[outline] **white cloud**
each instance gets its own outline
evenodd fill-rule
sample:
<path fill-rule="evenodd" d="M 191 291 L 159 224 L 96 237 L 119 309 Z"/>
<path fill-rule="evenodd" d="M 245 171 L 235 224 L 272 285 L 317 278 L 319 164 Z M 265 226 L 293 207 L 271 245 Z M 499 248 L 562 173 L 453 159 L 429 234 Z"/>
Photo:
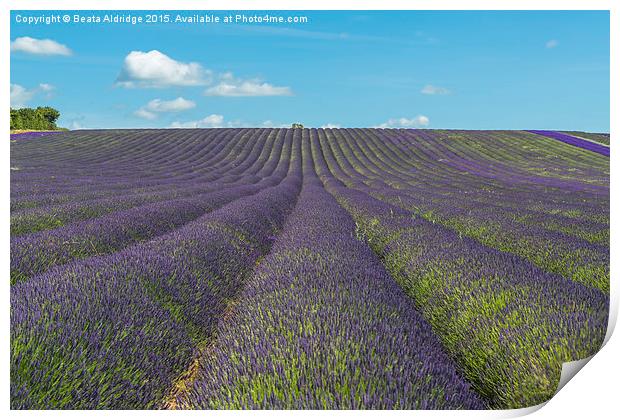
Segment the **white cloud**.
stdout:
<path fill-rule="evenodd" d="M 219 128 L 224 126 L 224 116 L 217 114 L 212 114 L 202 119 L 196 121 L 180 122 L 173 122 L 170 127 L 173 128 Z"/>
<path fill-rule="evenodd" d="M 450 93 L 451 92 L 447 88 L 436 86 L 429 84 L 425 86 L 424 86 L 422 90 L 421 91 L 422 94 L 431 95 L 446 95 Z"/>
<path fill-rule="evenodd" d="M 147 110 L 143 108 L 140 108 L 134 112 L 134 115 L 138 116 L 138 117 L 150 120 L 153 120 L 157 118 L 157 114 L 154 113 Z"/>
<path fill-rule="evenodd" d="M 125 58 L 123 67 L 117 79 L 117 85 L 128 88 L 141 87 L 148 88 L 152 87 L 183 86 L 191 86 L 208 85 L 211 80 L 211 72 L 203 68 L 200 64 L 192 62 L 186 63 L 175 60 L 156 50 L 152 50 L 148 52 L 135 51 L 130 52 Z"/>
<path fill-rule="evenodd" d="M 182 97 L 175 98 L 177 99 L 167 101 L 159 99 L 155 99 L 150 101 L 144 106 L 134 112 L 134 115 L 146 119 L 152 120 L 156 118 L 158 113 L 179 112 L 191 109 L 196 106 L 195 102 L 185 99 Z"/>
<path fill-rule="evenodd" d="M 45 83 L 42 83 L 38 85 L 42 92 L 50 92 L 56 89 L 55 88 L 53 85 Z"/>
<path fill-rule="evenodd" d="M 291 96 L 293 91 L 288 87 L 282 87 L 274 86 L 268 83 L 263 83 L 253 80 L 237 83 L 221 82 L 217 85 L 207 89 L 205 93 L 208 96 L 226 96 L 231 97 L 254 96 Z"/>
<path fill-rule="evenodd" d="M 68 56 L 72 55 L 72 51 L 65 45 L 50 39 L 39 39 L 28 37 L 19 37 L 10 43 L 10 48 L 12 52 L 15 51 L 38 55 L 57 55 Z"/>
<path fill-rule="evenodd" d="M 290 128 L 291 126 L 291 124 L 282 124 L 276 123 L 271 120 L 267 120 L 262 123 L 261 122 L 261 127 L 268 128 Z"/>
<path fill-rule="evenodd" d="M 194 108 L 197 105 L 193 101 L 184 99 L 183 97 L 179 97 L 175 99 L 167 101 L 159 99 L 155 99 L 151 101 L 146 105 L 146 109 L 153 112 L 177 112 L 186 110 Z"/>
<path fill-rule="evenodd" d="M 428 126 L 430 122 L 429 118 L 423 115 L 419 115 L 413 118 L 403 118 L 405 117 L 398 118 L 394 118 L 390 119 L 386 122 L 375 127 L 377 128 L 413 128 L 417 127 Z"/>
<path fill-rule="evenodd" d="M 123 66 L 116 82 L 118 86 L 129 88 L 157 88 L 175 86 L 210 86 L 204 93 L 208 96 L 230 96 L 234 97 L 253 96 L 289 96 L 293 93 L 289 87 L 275 86 L 258 79 L 238 79 L 230 72 L 225 72 L 218 75 L 217 84 L 213 84 L 214 72 L 205 68 L 200 63 L 190 62 L 186 63 L 175 60 L 157 50 L 152 50 L 148 52 L 138 51 L 132 51 L 125 57 Z"/>
<path fill-rule="evenodd" d="M 44 94 L 45 98 L 47 99 L 51 99 L 54 95 L 54 91 L 56 90 L 55 86 L 52 85 L 47 83 L 41 83 L 40 85 L 39 83 L 38 91 L 39 91 Z"/>
<path fill-rule="evenodd" d="M 210 96 L 226 96 L 231 97 L 254 96 L 291 96 L 293 91 L 288 87 L 281 87 L 270 84 L 257 79 L 251 79 L 245 80 L 235 78 L 231 72 L 227 72 L 220 75 L 220 80 L 218 84 L 209 88 L 205 91 L 205 95 Z"/>
<path fill-rule="evenodd" d="M 340 128 L 342 127 L 338 124 L 327 123 L 327 124 L 321 126 L 320 128 L 326 129 L 327 128 Z"/>
<path fill-rule="evenodd" d="M 45 93 L 45 97 L 49 99 L 52 95 L 52 92 L 56 89 L 53 85 L 45 83 L 41 83 L 36 88 L 28 89 L 18 84 L 10 84 L 10 106 L 13 108 L 22 108 L 26 106 L 28 102 L 32 100 L 36 96 L 42 93 Z"/>
<path fill-rule="evenodd" d="M 10 84 L 10 106 L 13 108 L 21 108 L 25 107 L 26 103 L 30 101 L 36 92 L 33 90 L 29 90 L 20 85 L 16 84 Z"/>
<path fill-rule="evenodd" d="M 545 45 L 547 49 L 548 48 L 549 49 L 557 47 L 559 45 L 559 41 L 553 39 L 548 41 L 547 41 Z"/>

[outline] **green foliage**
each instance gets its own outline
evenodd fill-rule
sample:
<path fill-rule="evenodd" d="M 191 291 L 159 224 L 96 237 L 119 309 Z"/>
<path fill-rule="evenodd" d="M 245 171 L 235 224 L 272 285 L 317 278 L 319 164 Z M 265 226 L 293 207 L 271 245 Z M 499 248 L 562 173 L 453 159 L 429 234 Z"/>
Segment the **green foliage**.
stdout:
<path fill-rule="evenodd" d="M 56 122 L 60 115 L 59 111 L 50 107 L 37 107 L 36 109 L 30 108 L 10 109 L 10 130 L 57 130 L 58 128 Z"/>
<path fill-rule="evenodd" d="M 296 128 L 304 128 L 303 124 L 299 123 L 293 123 L 291 127 L 291 128 L 295 129 Z"/>

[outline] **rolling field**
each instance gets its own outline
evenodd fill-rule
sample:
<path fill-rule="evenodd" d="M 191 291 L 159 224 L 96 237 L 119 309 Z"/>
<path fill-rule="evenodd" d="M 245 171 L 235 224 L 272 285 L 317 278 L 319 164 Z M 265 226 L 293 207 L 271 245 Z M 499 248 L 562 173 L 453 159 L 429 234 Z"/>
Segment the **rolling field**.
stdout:
<path fill-rule="evenodd" d="M 577 131 L 567 131 L 563 133 L 587 139 L 603 144 L 610 145 L 610 135 L 607 133 L 589 133 Z"/>
<path fill-rule="evenodd" d="M 609 307 L 609 149 L 554 132 L 371 129 L 170 129 L 166 130 L 92 130 L 14 135 L 11 144 L 11 408 L 41 409 L 174 408 L 183 409 L 256 408 L 480 409 L 530 407 L 550 399 L 557 387 L 563 362 L 589 357 L 599 350 L 606 332 Z"/>

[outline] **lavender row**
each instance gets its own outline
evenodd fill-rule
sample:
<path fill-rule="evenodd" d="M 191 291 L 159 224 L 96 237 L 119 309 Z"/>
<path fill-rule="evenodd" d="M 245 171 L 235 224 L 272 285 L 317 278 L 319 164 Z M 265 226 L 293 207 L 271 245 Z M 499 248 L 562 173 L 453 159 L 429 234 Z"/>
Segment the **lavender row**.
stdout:
<path fill-rule="evenodd" d="M 73 201 L 68 203 L 41 207 L 12 212 L 11 219 L 11 235 L 14 237 L 22 235 L 56 228 L 80 221 L 97 217 L 117 211 L 125 210 L 151 203 L 179 199 L 198 194 L 203 194 L 218 189 L 218 184 L 204 186 L 196 185 L 178 187 L 174 189 L 157 193 L 136 194 L 117 197 L 83 201 Z M 219 188 L 225 187 L 220 185 Z"/>
<path fill-rule="evenodd" d="M 311 143 L 318 173 L 328 189 L 356 221 L 358 235 L 365 238 L 399 284 L 413 300 L 473 387 L 497 408 L 514 408 L 534 405 L 547 400 L 554 394 L 563 362 L 587 357 L 598 351 L 606 332 L 609 300 L 606 294 L 543 271 L 515 256 L 488 248 L 451 230 L 371 197 L 367 194 L 344 186 L 330 171 L 333 164 L 318 142 Z"/>
<path fill-rule="evenodd" d="M 429 155 L 426 161 L 414 158 L 397 166 L 398 156 L 393 156 L 393 160 L 382 160 L 381 171 L 389 171 L 392 167 L 398 169 L 399 181 L 406 177 L 409 185 L 403 188 L 418 187 L 415 194 L 450 193 L 458 197 L 460 201 L 481 207 L 500 206 L 510 210 L 524 210 L 524 204 L 533 200 L 537 202 L 551 202 L 555 206 L 566 204 L 596 211 L 601 209 L 599 203 L 608 193 L 608 171 L 603 167 L 594 169 L 593 164 L 600 164 L 603 159 L 595 156 L 592 162 L 576 161 L 563 145 L 545 150 L 540 148 L 534 136 L 518 133 L 479 133 L 462 135 L 446 134 L 439 133 L 411 134 L 387 137 L 372 149 L 373 153 L 367 153 L 369 160 L 375 155 L 380 158 L 401 136 L 404 144 L 411 143 L 418 152 L 426 150 L 426 144 L 418 144 L 421 137 L 438 151 L 436 155 Z M 570 192 L 573 200 L 565 204 L 567 189 L 554 188 L 548 181 L 554 181 L 570 178 L 570 183 L 563 185 L 580 184 Z M 372 144 L 370 134 L 364 136 L 369 130 L 355 130 L 355 141 L 351 146 L 360 145 L 362 151 Z M 523 183 L 524 175 L 538 174 L 537 168 L 541 164 L 547 169 L 545 177 L 539 177 Z M 557 212 L 545 212 L 551 217 Z M 445 182 L 438 183 L 439 178 L 444 178 Z M 591 191 L 584 190 L 596 187 Z M 581 216 L 573 214 L 573 218 Z"/>
<path fill-rule="evenodd" d="M 76 259 L 115 252 L 135 242 L 151 238 L 172 230 L 216 208 L 247 195 L 253 194 L 268 185 L 279 182 L 277 177 L 255 185 L 239 186 L 221 191 L 203 194 L 189 198 L 149 204 L 87 220 L 59 228 L 11 238 L 11 283 L 23 281 L 56 265 L 64 264 Z"/>
<path fill-rule="evenodd" d="M 197 182 L 187 185 L 179 185 L 175 188 L 152 193 L 106 198 L 95 200 L 75 202 L 53 206 L 46 206 L 19 212 L 13 212 L 11 219 L 11 236 L 16 236 L 48 229 L 65 225 L 69 223 L 99 216 L 115 211 L 122 210 L 153 202 L 164 201 L 191 195 L 199 194 L 229 187 L 233 184 L 243 183 L 248 184 L 255 183 L 261 179 L 254 174 L 264 165 L 271 147 L 265 147 L 256 151 L 253 158 L 245 158 L 238 164 L 234 164 L 234 175 L 230 177 L 221 177 L 216 181 L 208 183 Z"/>
<path fill-rule="evenodd" d="M 554 395 L 559 380 L 562 363 L 591 356 L 599 350 L 605 335 L 609 308 L 608 297 L 603 293 L 545 272 L 515 256 L 492 249 L 452 231 L 374 199 L 365 194 L 334 186 L 330 190 L 357 221 L 359 234 L 365 237 L 398 282 L 413 299 L 475 389 L 497 408 L 519 408 L 543 403 Z"/>
<path fill-rule="evenodd" d="M 64 134 L 12 143 L 12 160 L 21 167 L 11 172 L 16 206 L 60 205 L 41 210 L 21 210 L 13 216 L 69 210 L 76 212 L 103 203 L 174 194 L 175 200 L 134 209 L 129 218 L 113 220 L 128 210 L 20 238 L 36 238 L 23 246 L 26 258 L 12 256 L 22 267 L 11 272 L 17 280 L 26 278 L 21 271 L 35 269 L 29 281 L 16 283 L 11 290 L 11 407 L 16 408 L 156 408 L 165 400 L 185 408 L 442 408 L 523 407 L 547 400 L 554 393 L 562 362 L 589 356 L 598 350 L 605 334 L 609 302 L 606 293 L 566 280 L 576 271 L 582 282 L 608 288 L 609 159 L 529 133 L 402 130 L 224 130 L 110 131 Z M 284 225 L 300 188 L 300 159 L 304 161 L 305 188 L 292 218 Z M 199 374 L 189 393 L 176 393 L 188 385 L 183 379 L 196 373 L 189 366 L 199 366 Z M 327 193 L 311 172 L 314 165 L 331 195 Z M 221 197 L 232 193 L 236 198 L 232 203 Z M 201 195 L 178 200 L 190 191 Z"/>
<path fill-rule="evenodd" d="M 123 409 L 156 407 L 174 381 L 189 363 L 197 346 L 209 339 L 216 321 L 234 298 L 257 259 L 268 250 L 275 235 L 294 205 L 301 181 L 292 158 L 291 172 L 282 184 L 264 190 L 254 196 L 240 199 L 169 234 L 109 256 L 91 258 L 51 270 L 11 289 L 11 407 L 35 409 L 48 408 L 80 409 L 111 408 Z"/>
<path fill-rule="evenodd" d="M 428 200 L 449 200 L 456 205 L 482 209 L 488 208 L 490 213 L 497 208 L 507 212 L 516 211 L 521 212 L 528 211 L 524 203 L 552 202 L 554 206 L 570 205 L 584 211 L 570 213 L 574 225 L 574 218 L 587 217 L 589 212 L 598 212 L 604 209 L 605 198 L 608 194 L 608 186 L 596 185 L 596 191 L 581 191 L 591 187 L 596 178 L 600 178 L 603 184 L 608 184 L 608 176 L 601 170 L 591 177 L 583 177 L 575 168 L 565 157 L 561 161 L 556 157 L 550 162 L 543 162 L 551 173 L 562 169 L 562 178 L 569 178 L 563 173 L 570 174 L 571 182 L 581 184 L 570 192 L 571 201 L 565 202 L 569 191 L 553 187 L 548 181 L 555 181 L 555 177 L 536 178 L 536 182 L 522 183 L 516 175 L 530 172 L 531 160 L 550 159 L 551 153 L 540 155 L 529 153 L 517 158 L 519 150 L 531 146 L 534 140 L 513 134 L 505 141 L 499 134 L 489 139 L 487 143 L 498 140 L 493 157 L 482 154 L 482 150 L 478 151 L 481 140 L 470 135 L 457 141 L 445 139 L 439 135 L 425 135 L 424 139 L 429 145 L 414 143 L 418 152 L 423 151 L 432 144 L 434 149 L 441 147 L 443 151 L 432 160 L 414 159 L 397 166 L 398 160 L 380 159 L 398 137 L 382 138 L 383 142 L 375 146 L 368 139 L 373 137 L 364 135 L 365 130 L 355 130 L 355 137 L 348 137 L 345 130 L 336 134 L 338 138 L 350 139 L 349 142 L 334 142 L 337 147 L 344 148 L 346 158 L 351 160 L 356 171 L 362 171 L 365 166 L 374 171 L 382 180 L 398 189 L 410 190 L 418 196 L 423 196 Z M 366 154 L 359 160 L 347 151 L 347 145 L 355 154 L 355 149 L 359 150 L 358 154 Z M 557 211 L 544 213 L 550 218 L 557 218 Z M 412 141 L 418 142 L 420 135 L 409 136 Z M 450 171 L 455 166 L 466 172 Z M 530 214 L 541 212 L 534 210 L 529 210 Z M 445 178 L 446 182 L 437 182 L 441 178 Z M 511 168 L 509 172 L 504 171 L 505 167 Z"/>
<path fill-rule="evenodd" d="M 575 131 L 563 131 L 564 134 L 570 135 L 574 137 L 580 137 L 600 143 L 604 144 L 608 146 L 610 145 L 610 133 L 594 133 Z"/>
<path fill-rule="evenodd" d="M 246 147 L 249 141 L 241 141 L 246 134 L 241 132 L 237 135 L 224 133 L 196 141 L 199 149 L 190 157 L 185 157 L 180 163 L 172 156 L 165 154 L 159 156 L 160 162 L 165 161 L 175 162 L 174 166 L 163 167 L 152 162 L 148 164 L 148 175 L 136 167 L 136 162 L 132 162 L 129 173 L 125 173 L 118 164 L 92 165 L 88 166 L 77 175 L 75 168 L 85 165 L 86 158 L 66 158 L 60 168 L 34 169 L 19 171 L 13 174 L 12 194 L 18 194 L 20 201 L 29 198 L 20 192 L 31 193 L 36 190 L 38 196 L 45 194 L 79 194 L 83 192 L 90 194 L 99 190 L 111 192 L 121 190 L 150 187 L 154 186 L 159 189 L 168 184 L 203 180 L 201 181 L 218 179 L 209 173 L 215 172 L 221 173 L 228 166 L 232 168 L 247 159 L 249 155 L 254 158 L 265 151 L 263 147 L 265 135 L 257 135 L 258 140 L 250 147 Z M 223 137 L 226 153 L 222 154 L 212 150 L 212 143 L 221 142 L 220 137 Z M 39 162 L 44 166 L 46 157 L 42 156 L 36 160 L 30 158 L 29 162 Z M 185 138 L 181 136 L 178 141 L 171 137 L 169 143 L 174 144 L 178 143 Z M 103 169 L 112 174 L 106 175 L 101 173 Z M 19 181 L 23 176 L 24 182 L 20 187 Z M 98 149 L 96 154 L 106 153 Z"/>
<path fill-rule="evenodd" d="M 543 130 L 529 130 L 529 132 L 558 140 L 564 143 L 568 144 L 609 157 L 610 155 L 610 150 L 609 146 L 602 145 L 586 140 L 566 134 L 560 132 Z"/>
<path fill-rule="evenodd" d="M 350 217 L 325 190 L 318 179 L 305 171 L 303 189 L 296 207 L 268 255 L 262 261 L 241 295 L 233 313 L 218 327 L 216 343 L 205 351 L 199 362 L 199 373 L 187 392 L 178 396 L 174 403 L 179 408 L 214 409 L 480 409 L 486 406 L 459 374 L 432 331 L 368 247 L 354 236 L 355 225 Z"/>
<path fill-rule="evenodd" d="M 467 219 L 487 219 L 492 218 L 494 223 L 499 219 L 515 225 L 504 229 L 512 232 L 513 228 L 520 229 L 520 225 L 525 225 L 530 230 L 557 232 L 582 239 L 592 243 L 609 245 L 609 224 L 592 218 L 594 212 L 601 212 L 595 207 L 599 203 L 590 199 L 586 201 L 587 207 L 583 208 L 583 201 L 575 197 L 573 206 L 578 205 L 584 211 L 560 212 L 548 213 L 524 207 L 525 192 L 529 193 L 529 201 L 537 195 L 523 190 L 502 192 L 502 187 L 506 188 L 509 184 L 497 185 L 492 191 L 494 196 L 492 201 L 480 196 L 479 184 L 465 183 L 460 180 L 453 182 L 461 187 L 458 200 L 446 197 L 447 188 L 418 188 L 408 185 L 400 185 L 397 192 L 390 194 L 398 200 L 404 195 L 410 195 L 416 199 L 414 205 L 420 213 L 437 209 L 437 201 L 448 204 L 440 210 L 450 212 L 449 217 L 459 217 Z M 345 153 L 357 171 L 365 175 L 364 169 L 368 169 L 388 184 L 405 180 L 406 169 L 396 170 L 397 165 L 391 161 L 382 159 L 381 149 L 369 141 L 362 130 L 355 130 L 355 137 L 343 136 L 350 141 L 337 143 L 341 147 L 349 147 L 350 153 Z M 422 207 L 425 200 L 433 200 L 434 208 L 429 205 Z M 581 219 L 582 213 L 589 217 Z M 387 147 L 389 141 L 382 144 Z M 483 220 L 483 224 L 487 226 L 487 221 Z M 435 175 L 440 171 L 434 170 Z M 584 195 L 585 199 L 592 198 Z"/>
<path fill-rule="evenodd" d="M 498 210 L 489 213 L 483 209 L 464 209 L 447 204 L 430 206 L 421 205 L 419 198 L 412 195 L 385 190 L 367 191 L 374 197 L 408 210 L 412 214 L 433 223 L 441 224 L 457 232 L 462 236 L 471 238 L 486 246 L 502 251 L 511 253 L 527 260 L 548 272 L 562 275 L 566 278 L 600 290 L 609 294 L 610 284 L 609 236 L 609 228 L 603 225 L 582 223 L 572 229 L 568 226 L 556 226 L 556 230 L 549 229 L 554 227 L 552 220 L 544 220 L 538 226 L 529 224 L 527 218 L 520 219 L 518 214 L 502 212 Z M 582 229 L 581 233 L 576 229 Z"/>
<path fill-rule="evenodd" d="M 177 185 L 181 182 L 188 181 L 187 174 L 198 174 L 203 180 L 209 176 L 215 165 L 220 166 L 240 158 L 233 154 L 228 160 L 226 155 L 210 155 L 214 143 L 222 143 L 231 148 L 240 143 L 234 140 L 242 134 L 227 133 L 225 132 L 199 138 L 195 143 L 201 147 L 200 151 L 207 150 L 207 154 L 201 157 L 201 161 L 195 164 L 186 156 L 182 162 L 175 161 L 170 154 L 159 155 L 160 162 L 173 162 L 178 168 L 151 163 L 145 168 L 141 168 L 135 161 L 130 164 L 121 165 L 117 162 L 89 163 L 88 156 L 96 156 L 115 155 L 121 153 L 121 145 L 115 146 L 110 152 L 101 145 L 94 145 L 87 156 L 72 156 L 68 146 L 57 145 L 58 149 L 65 150 L 63 162 L 50 167 L 46 154 L 26 159 L 29 165 L 14 173 L 12 179 L 12 193 L 15 197 L 12 201 L 12 207 L 18 208 L 20 201 L 35 202 L 59 195 L 61 200 L 64 195 L 76 197 L 80 199 L 85 195 L 102 197 L 102 194 L 127 193 L 128 189 L 137 189 L 154 188 L 158 190 L 168 185 Z M 187 142 L 187 135 L 178 138 L 162 136 L 170 145 L 177 146 Z M 129 158 L 137 159 L 134 153 L 129 152 Z M 21 166 L 20 161 L 15 157 L 17 167 Z M 195 153 L 192 157 L 201 155 L 201 153 Z M 15 153 L 21 151 L 17 147 Z M 32 196 L 33 191 L 36 195 Z"/>
<path fill-rule="evenodd" d="M 60 131 L 28 131 L 30 132 L 16 133 L 11 133 L 10 136 L 10 140 L 21 140 L 41 137 L 46 136 L 52 134 L 56 134 L 63 133 Z"/>
<path fill-rule="evenodd" d="M 257 184 L 237 187 L 222 191 L 204 194 L 193 198 L 146 205 L 88 220 L 56 229 L 11 238 L 11 283 L 22 281 L 32 276 L 43 272 L 53 266 L 63 264 L 73 260 L 101 254 L 114 252 L 134 242 L 151 238 L 174 229 L 206 212 L 245 195 L 256 193 L 263 188 L 277 184 L 286 176 L 291 159 L 296 158 L 292 153 L 292 133 L 286 136 L 285 145 L 280 156 L 275 156 L 261 169 L 272 173 Z"/>
<path fill-rule="evenodd" d="M 429 192 L 423 189 L 402 188 L 394 189 L 387 185 L 366 185 L 369 179 L 351 169 L 345 172 L 346 165 L 351 165 L 346 159 L 351 159 L 351 154 L 345 154 L 338 150 L 343 142 L 326 142 L 319 136 L 323 150 L 337 152 L 335 158 L 327 154 L 332 169 L 341 166 L 336 175 L 341 179 L 350 178 L 349 182 L 356 181 L 354 187 L 407 210 L 434 223 L 440 223 L 458 231 L 462 235 L 474 238 L 484 244 L 500 250 L 514 253 L 551 272 L 558 273 L 581 283 L 599 288 L 605 292 L 609 292 L 609 260 L 608 227 L 595 224 L 588 230 L 588 224 L 581 223 L 577 227 L 583 230 L 584 240 L 572 234 L 570 224 L 558 227 L 553 231 L 547 228 L 556 218 L 549 216 L 538 226 L 518 221 L 520 214 L 497 207 L 482 207 L 475 205 L 469 206 L 469 198 L 461 194 L 457 199 L 450 197 L 442 198 L 443 189 L 437 189 L 432 194 L 439 194 L 437 198 L 428 199 Z M 390 179 L 390 174 L 380 171 L 386 181 Z"/>
<path fill-rule="evenodd" d="M 546 203 L 551 202 L 554 207 L 569 204 L 587 208 L 590 204 L 598 211 L 598 202 L 608 195 L 609 172 L 603 157 L 597 155 L 585 156 L 580 151 L 574 152 L 560 143 L 549 141 L 538 141 L 537 136 L 522 132 L 450 132 L 418 130 L 395 130 L 388 135 L 381 133 L 382 144 L 387 146 L 399 142 L 402 151 L 405 146 L 417 153 L 404 163 L 409 169 L 404 171 L 412 184 L 420 187 L 417 191 L 423 191 L 426 186 L 427 194 L 438 188 L 442 192 L 451 194 L 465 201 L 478 200 L 481 206 L 494 203 L 515 208 L 522 208 L 530 201 Z M 566 194 L 570 191 L 572 200 L 566 203 Z"/>
<path fill-rule="evenodd" d="M 166 174 L 170 179 L 153 184 L 152 181 L 146 182 L 136 177 L 135 173 L 122 179 L 122 184 L 114 183 L 114 188 L 107 187 L 102 190 L 93 190 L 92 186 L 83 183 L 78 191 L 74 191 L 70 194 L 57 191 L 52 193 L 42 194 L 38 191 L 36 194 L 22 195 L 11 201 L 11 209 L 15 210 L 43 206 L 61 204 L 77 200 L 81 201 L 105 198 L 120 197 L 127 195 L 163 192 L 181 188 L 188 183 L 209 183 L 221 183 L 225 181 L 221 174 L 217 175 L 204 170 L 204 165 L 208 164 L 209 158 L 197 165 L 188 167 L 192 173 L 198 174 L 181 181 L 176 177 L 170 178 L 171 174 Z M 280 131 L 277 135 L 278 139 L 270 151 L 266 149 L 261 150 L 258 160 L 264 167 L 258 171 L 253 170 L 244 174 L 247 179 L 250 175 L 263 178 L 269 176 L 278 160 L 283 151 L 284 137 Z M 68 179 L 75 179 L 75 176 L 68 175 Z"/>

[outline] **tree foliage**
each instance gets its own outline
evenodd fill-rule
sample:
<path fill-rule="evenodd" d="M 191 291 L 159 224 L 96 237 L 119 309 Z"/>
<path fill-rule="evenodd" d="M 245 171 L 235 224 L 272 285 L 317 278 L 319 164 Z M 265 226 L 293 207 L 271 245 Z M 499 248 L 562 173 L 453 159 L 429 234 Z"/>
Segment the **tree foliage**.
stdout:
<path fill-rule="evenodd" d="M 58 128 L 56 122 L 60 115 L 59 111 L 51 107 L 38 107 L 35 109 L 31 108 L 11 109 L 10 112 L 10 130 L 22 130 L 26 129 L 31 130 L 57 130 Z"/>

